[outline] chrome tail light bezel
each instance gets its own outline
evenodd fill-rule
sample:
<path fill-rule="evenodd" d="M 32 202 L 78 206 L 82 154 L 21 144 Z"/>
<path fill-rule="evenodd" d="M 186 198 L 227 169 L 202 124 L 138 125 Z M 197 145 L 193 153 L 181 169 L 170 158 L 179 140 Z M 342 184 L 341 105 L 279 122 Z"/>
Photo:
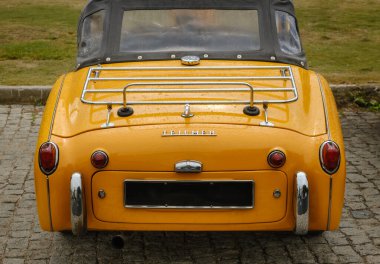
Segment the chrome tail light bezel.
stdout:
<path fill-rule="evenodd" d="M 40 170 L 47 176 L 48 176 L 54 173 L 56 170 L 58 166 L 59 160 L 59 149 L 57 145 L 54 142 L 48 141 L 41 144 L 38 153 L 38 162 Z M 44 145 L 48 145 L 47 144 L 51 145 L 55 150 L 55 162 L 54 167 L 50 170 L 44 170 L 46 169 L 42 166 L 41 155 L 41 150 Z"/>
<path fill-rule="evenodd" d="M 108 165 L 109 161 L 109 157 L 107 153 L 105 151 L 101 150 L 97 150 L 93 152 L 90 158 L 91 163 L 94 168 L 98 169 L 102 169 L 106 167 Z M 96 154 L 100 154 L 104 156 L 105 157 L 105 161 L 107 161 L 101 166 L 97 166 L 94 162 L 93 160 L 95 155 L 98 155 Z"/>
<path fill-rule="evenodd" d="M 326 140 L 328 141 L 323 142 L 320 147 L 319 154 L 320 164 L 323 170 L 324 171 L 330 175 L 334 174 L 339 170 L 341 161 L 341 151 L 338 144 L 335 142 L 331 140 Z M 328 170 L 330 169 L 326 168 L 323 157 L 323 152 L 324 146 L 327 144 L 332 144 L 338 149 L 339 153 L 339 157 L 337 165 L 333 170 Z"/>
<path fill-rule="evenodd" d="M 286 156 L 284 152 L 280 150 L 276 149 L 276 150 L 271 151 L 267 157 L 267 163 L 268 163 L 270 167 L 275 168 L 279 168 L 285 165 L 286 161 Z M 278 165 L 276 165 L 271 162 L 271 157 L 275 154 L 281 154 L 283 156 L 283 160 L 282 164 Z"/>

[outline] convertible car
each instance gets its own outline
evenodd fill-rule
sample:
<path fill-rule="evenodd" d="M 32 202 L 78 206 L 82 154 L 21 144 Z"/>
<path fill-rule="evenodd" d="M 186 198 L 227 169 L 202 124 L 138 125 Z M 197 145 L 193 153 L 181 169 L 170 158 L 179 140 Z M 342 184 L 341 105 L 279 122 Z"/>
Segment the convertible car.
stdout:
<path fill-rule="evenodd" d="M 49 231 L 72 231 L 76 236 L 90 230 L 205 230 L 238 230 L 293 231 L 299 234 L 315 231 L 338 229 L 343 203 L 346 172 L 343 139 L 336 105 L 327 81 L 320 74 L 308 69 L 299 34 L 292 0 L 161 0 L 91 0 L 82 12 L 78 28 L 78 50 L 76 70 L 60 77 L 52 88 L 44 113 L 35 155 L 35 184 L 39 218 L 42 229 Z"/>

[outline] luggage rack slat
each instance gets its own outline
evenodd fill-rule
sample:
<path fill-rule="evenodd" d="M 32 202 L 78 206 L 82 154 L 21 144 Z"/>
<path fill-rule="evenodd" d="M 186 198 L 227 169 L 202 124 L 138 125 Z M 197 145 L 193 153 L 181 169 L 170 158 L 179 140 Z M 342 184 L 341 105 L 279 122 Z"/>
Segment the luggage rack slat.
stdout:
<path fill-rule="evenodd" d="M 97 70 L 106 70 L 111 71 L 132 70 L 138 70 L 136 71 L 145 70 L 216 70 L 214 69 L 223 70 L 239 69 L 246 70 L 255 69 L 259 70 L 264 69 L 280 69 L 290 68 L 290 66 L 205 66 L 187 67 L 179 66 L 181 67 L 170 66 L 164 67 L 159 66 L 155 66 L 153 67 L 105 67 L 107 68 L 99 67 L 93 67 L 90 69 Z"/>
<path fill-rule="evenodd" d="M 178 101 L 128 101 L 128 105 L 182 105 L 186 104 L 203 105 L 229 105 L 234 104 L 247 105 L 251 104 L 249 100 L 245 101 L 232 101 L 234 100 L 228 101 L 218 100 L 210 101 L 212 100 L 204 101 L 181 100 L 176 100 Z M 123 105 L 123 101 L 111 101 L 113 102 L 105 101 L 100 101 L 96 103 L 96 104 L 101 105 L 110 105 L 108 104 L 117 105 Z M 275 104 L 286 103 L 294 102 L 296 100 L 292 100 L 288 99 L 290 100 L 271 100 L 271 103 Z M 255 100 L 255 103 L 261 104 L 269 101 L 259 100 Z M 88 101 L 84 100 L 83 103 L 95 104 L 90 102 L 92 101 Z"/>
<path fill-rule="evenodd" d="M 249 89 L 235 88 L 228 88 L 208 89 L 162 89 L 159 88 L 155 89 L 130 89 L 125 92 L 130 93 L 159 93 L 163 92 L 172 93 L 176 93 L 197 92 L 223 92 L 228 91 L 239 92 L 250 91 Z M 90 93 L 122 93 L 124 89 L 99 89 L 95 90 L 88 90 L 85 92 Z M 291 88 L 253 88 L 254 91 L 293 91 L 293 89 Z"/>
<path fill-rule="evenodd" d="M 278 104 L 283 103 L 289 103 L 298 100 L 298 94 L 291 66 L 203 66 L 181 67 L 98 67 L 91 67 L 88 72 L 81 97 L 81 101 L 87 104 L 102 105 L 134 105 L 169 105 L 192 104 L 212 105 L 223 104 L 244 104 L 252 106 L 258 103 Z M 126 96 L 129 93 L 214 93 L 227 92 L 250 92 L 250 100 L 190 100 L 160 101 L 145 100 L 139 101 L 127 101 Z M 262 76 L 210 76 L 190 77 L 186 76 L 164 77 L 124 77 L 128 71 L 201 71 L 204 70 L 223 70 L 227 71 L 236 70 L 271 70 L 278 71 L 280 75 Z M 276 99 L 260 100 L 254 100 L 254 94 L 258 92 L 277 92 L 292 93 L 291 98 L 280 100 Z M 90 83 L 102 82 L 105 81 L 125 81 L 127 82 L 122 89 L 115 88 L 105 89 L 89 89 Z M 247 82 L 242 82 L 250 80 L 273 81 L 279 81 L 290 82 L 291 87 L 255 87 Z M 112 94 L 120 93 L 123 101 L 112 101 L 90 100 L 85 98 L 87 94 Z M 98 77 L 103 73 L 108 71 L 113 72 L 121 71 L 122 77 Z M 173 88 L 162 88 L 162 86 L 178 86 Z M 137 89 L 129 88 L 133 86 L 138 86 L 143 87 Z M 208 86 L 205 88 L 195 88 L 196 87 Z M 127 83 L 132 80 L 134 83 Z"/>
<path fill-rule="evenodd" d="M 146 80 L 291 80 L 291 77 L 268 76 L 260 77 L 262 76 L 259 76 L 255 77 L 135 77 L 137 78 L 132 77 L 118 78 L 120 77 L 110 78 L 89 78 L 89 81 L 125 81 Z"/>

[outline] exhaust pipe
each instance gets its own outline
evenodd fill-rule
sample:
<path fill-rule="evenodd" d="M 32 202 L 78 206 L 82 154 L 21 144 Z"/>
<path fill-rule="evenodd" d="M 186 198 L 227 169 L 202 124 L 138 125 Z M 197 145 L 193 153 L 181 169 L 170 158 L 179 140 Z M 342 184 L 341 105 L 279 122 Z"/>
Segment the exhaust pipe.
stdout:
<path fill-rule="evenodd" d="M 121 249 L 123 248 L 125 243 L 124 238 L 122 235 L 116 235 L 112 237 L 111 242 L 112 247 L 116 249 Z"/>

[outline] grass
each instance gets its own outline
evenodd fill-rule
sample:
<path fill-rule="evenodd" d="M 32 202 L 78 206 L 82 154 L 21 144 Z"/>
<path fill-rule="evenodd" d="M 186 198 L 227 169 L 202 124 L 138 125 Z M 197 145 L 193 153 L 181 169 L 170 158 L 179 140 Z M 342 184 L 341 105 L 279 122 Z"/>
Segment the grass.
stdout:
<path fill-rule="evenodd" d="M 0 84 L 13 85 L 51 85 L 59 75 L 74 68 L 76 51 L 76 28 L 80 11 L 86 2 L 85 0 L 14 0 L 12 1 L 0 1 Z M 380 18 L 380 4 L 378 0 L 296 0 L 295 4 L 304 47 L 307 55 L 310 68 L 322 73 L 331 83 L 380 83 Z"/>
<path fill-rule="evenodd" d="M 50 85 L 63 73 L 72 70 L 75 64 L 76 44 L 76 30 L 78 18 L 82 7 L 85 1 L 56 1 L 36 0 L 28 1 L 14 0 L 9 2 L 4 1 L 0 3 L 0 84 L 13 85 L 31 85 L 35 84 Z"/>
<path fill-rule="evenodd" d="M 333 0 L 305 1 L 296 0 L 297 13 L 305 50 L 308 58 L 309 66 L 325 75 L 331 82 L 338 83 L 363 83 L 380 82 L 380 21 L 379 16 L 380 8 L 380 4 L 378 0 L 345 0 L 341 1 Z"/>

